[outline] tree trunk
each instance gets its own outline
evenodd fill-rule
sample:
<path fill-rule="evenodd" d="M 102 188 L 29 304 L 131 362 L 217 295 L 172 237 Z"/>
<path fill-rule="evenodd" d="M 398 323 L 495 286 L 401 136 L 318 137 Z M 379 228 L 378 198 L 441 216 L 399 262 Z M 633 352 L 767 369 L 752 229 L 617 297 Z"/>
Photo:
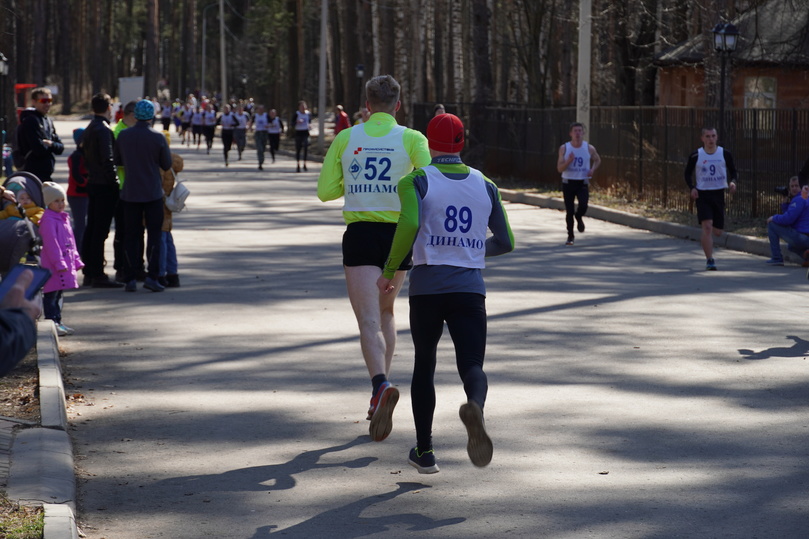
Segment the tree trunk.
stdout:
<path fill-rule="evenodd" d="M 70 6 L 70 2 L 58 2 L 58 8 L 59 18 L 61 22 L 59 36 L 59 50 L 62 60 L 60 64 L 61 78 L 61 90 L 62 114 L 71 114 L 72 110 L 71 75 L 75 68 L 72 48 L 73 34 L 72 36 L 73 26 L 69 23 L 72 19 Z"/>
<path fill-rule="evenodd" d="M 304 37 L 304 25 L 303 0 L 297 0 L 296 11 L 296 55 L 298 66 L 297 95 L 301 97 L 297 99 L 305 99 L 304 95 L 305 83 L 305 62 Z M 311 105 L 311 103 L 306 104 Z"/>
<path fill-rule="evenodd" d="M 91 94 L 98 93 L 101 89 L 102 83 L 101 76 L 102 54 L 102 40 L 98 38 L 96 33 L 96 39 L 90 39 L 91 46 L 90 57 L 91 55 L 90 67 Z M 103 7 L 101 2 L 91 4 L 90 11 L 90 28 L 96 31 L 101 27 L 101 11 Z"/>
<path fill-rule="evenodd" d="M 490 48 L 489 35 L 491 19 L 491 12 L 488 7 L 486 0 L 473 0 L 473 31 L 472 38 L 474 63 L 476 75 L 476 83 L 474 99 L 475 103 L 487 103 L 491 101 L 492 97 L 493 78 L 490 60 Z"/>
<path fill-rule="evenodd" d="M 40 21 L 46 21 L 46 11 L 45 0 L 32 0 L 32 14 L 35 27 L 33 34 L 33 45 L 32 49 L 34 53 L 31 58 L 32 72 L 33 82 L 38 85 L 42 85 L 46 84 L 46 60 L 47 56 L 42 52 L 46 51 L 46 33 L 39 26 Z"/>
<path fill-rule="evenodd" d="M 369 78 L 380 73 L 381 67 L 380 63 L 381 53 L 380 34 L 381 30 L 379 18 L 379 8 L 377 2 L 372 2 L 371 5 L 370 19 L 371 35 L 372 40 L 371 49 L 373 64 L 370 65 L 366 64 L 366 70 L 370 69 Z"/>
<path fill-rule="evenodd" d="M 157 90 L 157 82 L 159 70 L 158 45 L 158 0 L 146 0 L 146 11 L 147 15 L 146 24 L 145 56 L 144 75 L 144 91 L 148 96 L 155 97 Z"/>

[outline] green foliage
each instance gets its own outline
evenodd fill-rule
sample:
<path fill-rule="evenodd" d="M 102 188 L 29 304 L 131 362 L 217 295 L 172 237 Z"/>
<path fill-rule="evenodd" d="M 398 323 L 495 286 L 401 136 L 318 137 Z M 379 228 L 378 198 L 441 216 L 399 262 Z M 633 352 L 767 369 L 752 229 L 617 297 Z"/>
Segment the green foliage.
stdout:
<path fill-rule="evenodd" d="M 31 507 L 21 506 L 17 503 L 10 500 L 3 494 L 0 494 L 0 537 L 7 539 L 42 539 L 44 532 L 44 512 L 41 507 Z"/>

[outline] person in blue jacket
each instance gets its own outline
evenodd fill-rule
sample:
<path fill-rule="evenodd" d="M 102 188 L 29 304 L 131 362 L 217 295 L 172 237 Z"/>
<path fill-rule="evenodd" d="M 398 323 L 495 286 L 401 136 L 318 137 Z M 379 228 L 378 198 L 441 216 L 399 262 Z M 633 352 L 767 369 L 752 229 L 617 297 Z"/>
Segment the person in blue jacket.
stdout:
<path fill-rule="evenodd" d="M 803 195 L 809 195 L 809 187 L 805 188 L 802 192 L 798 176 L 790 178 L 788 189 L 791 200 L 782 209 L 782 213 L 767 218 L 767 227 L 771 253 L 771 258 L 765 263 L 775 266 L 784 266 L 784 260 L 780 244 L 781 239 L 786 240 L 788 249 L 803 257 L 805 261 L 805 265 L 809 265 L 809 203 Z"/>

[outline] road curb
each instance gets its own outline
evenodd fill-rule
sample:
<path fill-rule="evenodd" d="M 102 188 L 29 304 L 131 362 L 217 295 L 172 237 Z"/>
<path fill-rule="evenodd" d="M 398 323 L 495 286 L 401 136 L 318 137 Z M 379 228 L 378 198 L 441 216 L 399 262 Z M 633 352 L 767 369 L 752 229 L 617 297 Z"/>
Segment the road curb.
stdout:
<path fill-rule="evenodd" d="M 39 371 L 39 379 L 41 426 L 20 430 L 11 444 L 9 478 L 7 488 L 9 497 L 24 505 L 42 505 L 45 514 L 44 539 L 78 539 L 78 529 L 75 521 L 76 485 L 72 444 L 67 429 L 67 419 L 64 388 L 55 327 L 51 320 L 40 320 L 37 325 L 37 359 Z"/>
<path fill-rule="evenodd" d="M 58 504 L 44 504 L 43 507 L 45 512 L 44 531 L 44 539 L 78 539 L 79 535 L 74 513 L 68 505 Z"/>
<path fill-rule="evenodd" d="M 590 204 L 586 216 L 593 218 L 621 225 L 699 242 L 702 230 L 698 227 L 684 225 L 657 220 L 602 206 Z M 728 249 L 763 256 L 769 258 L 770 254 L 769 242 L 765 239 L 731 233 L 727 233 L 720 238 L 715 240 L 715 245 Z M 533 193 L 528 193 L 507 189 L 500 189 L 502 199 L 506 201 L 525 204 L 549 209 L 564 210 L 564 203 L 562 199 Z M 800 265 L 804 262 L 801 258 L 787 250 L 783 249 L 784 259 Z"/>

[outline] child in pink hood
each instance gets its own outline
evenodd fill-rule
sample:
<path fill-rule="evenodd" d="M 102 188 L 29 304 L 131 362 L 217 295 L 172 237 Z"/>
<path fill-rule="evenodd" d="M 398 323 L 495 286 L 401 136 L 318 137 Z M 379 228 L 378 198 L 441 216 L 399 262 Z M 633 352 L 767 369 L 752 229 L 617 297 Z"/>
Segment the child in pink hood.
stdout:
<path fill-rule="evenodd" d="M 43 198 L 46 209 L 39 224 L 39 231 L 43 242 L 41 258 L 41 266 L 50 270 L 52 275 L 43 288 L 43 308 L 45 318 L 53 320 L 59 336 L 73 334 L 73 329 L 62 324 L 61 308 L 64 290 L 78 288 L 77 270 L 81 269 L 84 265 L 79 255 L 68 215 L 65 211 L 65 204 L 66 193 L 61 186 L 53 182 L 43 182 Z"/>

